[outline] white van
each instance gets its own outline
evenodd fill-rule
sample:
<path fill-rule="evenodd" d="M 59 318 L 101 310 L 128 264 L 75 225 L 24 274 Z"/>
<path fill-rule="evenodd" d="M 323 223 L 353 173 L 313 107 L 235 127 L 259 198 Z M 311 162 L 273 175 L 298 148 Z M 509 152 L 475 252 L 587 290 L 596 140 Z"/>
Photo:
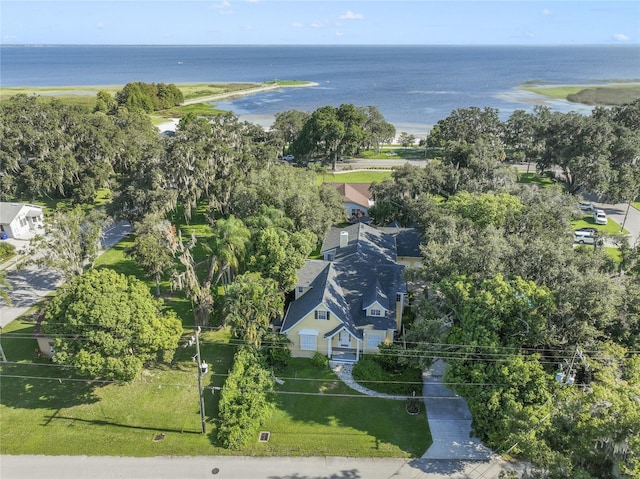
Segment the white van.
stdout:
<path fill-rule="evenodd" d="M 596 224 L 605 225 L 607 224 L 607 218 L 606 214 L 603 210 L 599 209 L 596 209 L 593 214 L 593 219 Z"/>

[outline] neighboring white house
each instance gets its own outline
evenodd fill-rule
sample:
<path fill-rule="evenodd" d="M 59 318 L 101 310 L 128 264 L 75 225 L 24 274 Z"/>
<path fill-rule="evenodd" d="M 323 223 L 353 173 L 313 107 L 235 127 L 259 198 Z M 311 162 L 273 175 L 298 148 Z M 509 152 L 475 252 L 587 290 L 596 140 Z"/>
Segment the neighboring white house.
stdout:
<path fill-rule="evenodd" d="M 42 208 L 34 205 L 21 203 L 0 202 L 0 238 L 5 234 L 8 238 L 23 239 L 30 239 L 34 234 L 43 230 L 44 226 L 44 217 Z"/>

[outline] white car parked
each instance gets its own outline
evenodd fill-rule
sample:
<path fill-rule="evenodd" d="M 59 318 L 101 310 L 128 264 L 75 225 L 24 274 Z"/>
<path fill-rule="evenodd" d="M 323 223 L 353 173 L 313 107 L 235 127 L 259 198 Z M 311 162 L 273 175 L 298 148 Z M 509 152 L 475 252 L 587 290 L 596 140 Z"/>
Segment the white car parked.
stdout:
<path fill-rule="evenodd" d="M 606 225 L 607 223 L 607 217 L 606 213 L 602 210 L 600 209 L 596 209 L 593 214 L 593 218 L 595 223 L 601 225 Z"/>
<path fill-rule="evenodd" d="M 596 238 L 595 237 L 594 233 L 593 233 L 589 231 L 575 231 L 574 234 L 574 242 L 580 244 L 594 244 Z"/>

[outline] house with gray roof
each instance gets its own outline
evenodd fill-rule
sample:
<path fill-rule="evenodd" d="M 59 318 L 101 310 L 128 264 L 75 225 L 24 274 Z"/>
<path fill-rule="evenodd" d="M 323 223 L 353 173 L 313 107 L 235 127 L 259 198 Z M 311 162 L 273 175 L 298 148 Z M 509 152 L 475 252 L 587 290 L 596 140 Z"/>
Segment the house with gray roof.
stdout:
<path fill-rule="evenodd" d="M 29 239 L 37 233 L 42 231 L 44 227 L 44 217 L 42 208 L 31 204 L 4 202 L 0 202 L 0 237 L 20 239 Z"/>
<path fill-rule="evenodd" d="M 377 353 L 380 344 L 393 342 L 395 332 L 400 329 L 407 290 L 403 275 L 405 265 L 398 262 L 398 231 L 387 232 L 359 222 L 345 227 L 334 227 L 326 235 L 321 248 L 322 260 L 308 260 L 299 272 L 294 298 L 288 308 L 280 330 L 291 342 L 292 356 L 297 357 L 311 357 L 317 352 L 335 360 L 358 361 L 361 354 Z M 414 251 L 419 251 L 416 244 Z"/>

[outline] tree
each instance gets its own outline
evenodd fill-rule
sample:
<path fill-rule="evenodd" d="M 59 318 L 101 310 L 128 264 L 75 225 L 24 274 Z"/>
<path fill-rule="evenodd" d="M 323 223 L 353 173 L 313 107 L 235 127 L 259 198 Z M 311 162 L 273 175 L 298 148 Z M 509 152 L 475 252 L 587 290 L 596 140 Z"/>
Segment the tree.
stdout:
<path fill-rule="evenodd" d="M 376 106 L 369 106 L 361 108 L 366 117 L 363 127 L 367 135 L 363 146 L 367 148 L 373 148 L 376 153 L 379 153 L 381 145 L 385 143 L 391 143 L 395 136 L 396 132 L 395 128 L 392 124 L 387 122 Z"/>
<path fill-rule="evenodd" d="M 80 206 L 68 211 L 56 211 L 52 216 L 47 218 L 45 227 L 46 235 L 37 237 L 32 240 L 30 254 L 34 263 L 54 269 L 62 273 L 63 277 L 68 280 L 80 274 L 87 269 L 91 269 L 100 250 L 103 231 L 110 221 L 102 210 L 96 209 L 85 212 Z"/>
<path fill-rule="evenodd" d="M 305 260 L 314 249 L 316 237 L 308 230 L 290 233 L 274 226 L 269 227 L 255 231 L 252 236 L 250 256 L 248 262 L 248 268 L 252 271 L 261 273 L 263 277 L 274 279 L 283 293 L 291 291 L 297 282 L 297 272 L 304 264 Z"/>
<path fill-rule="evenodd" d="M 570 113 L 552 113 L 544 133 L 545 147 L 538 162 L 538 169 L 543 170 L 556 166 L 562 170 L 563 179 L 570 193 L 576 193 L 583 189 L 595 193 L 606 193 L 611 180 L 612 173 L 609 150 L 613 140 L 612 127 L 609 122 L 572 112 Z"/>
<path fill-rule="evenodd" d="M 407 133 L 408 132 L 401 132 L 399 136 L 399 140 L 400 144 L 404 147 L 408 147 L 414 144 L 416 139 L 415 135 Z"/>
<path fill-rule="evenodd" d="M 455 110 L 445 119 L 438 121 L 430 133 L 427 139 L 427 146 L 434 147 L 446 147 L 448 142 L 458 142 L 472 144 L 481 139 L 488 143 L 495 148 L 501 149 L 504 126 L 499 118 L 499 110 L 487 107 L 483 109 L 476 107 L 462 108 Z"/>
<path fill-rule="evenodd" d="M 231 282 L 234 274 L 236 274 L 245 261 L 248 249 L 250 244 L 251 234 L 249 230 L 240 219 L 231 216 L 227 219 L 221 219 L 216 221 L 213 228 L 214 232 L 212 251 L 218 274 L 215 280 L 215 284 L 219 284 L 220 280 L 225 278 L 225 285 Z M 210 283 L 213 278 L 208 278 Z"/>
<path fill-rule="evenodd" d="M 140 222 L 134 225 L 135 236 L 133 245 L 126 249 L 125 253 L 135 259 L 137 263 L 156 283 L 156 296 L 160 297 L 160 280 L 165 276 L 174 272 L 174 260 L 178 247 L 175 229 L 167 220 L 163 220 L 157 216 L 147 216 Z"/>
<path fill-rule="evenodd" d="M 75 278 L 63 286 L 47 307 L 42 329 L 43 334 L 55 338 L 55 353 L 53 359 L 55 363 L 74 367 L 79 374 L 95 378 L 129 381 L 135 378 L 145 366 L 157 361 L 171 361 L 182 332 L 181 324 L 173 312 L 163 311 L 162 303 L 154 299 L 144 283 L 131 276 L 127 277 L 108 269 L 90 271 Z"/>
<path fill-rule="evenodd" d="M 284 302 L 284 297 L 276 282 L 269 278 L 264 278 L 258 273 L 246 273 L 237 277 L 230 286 L 225 297 L 224 313 L 225 317 L 225 324 L 229 326 L 234 337 L 244 340 L 248 344 L 257 348 L 261 345 L 263 336 L 268 332 L 270 321 L 282 313 Z"/>
<path fill-rule="evenodd" d="M 289 110 L 287 111 L 276 113 L 274 122 L 270 130 L 281 140 L 282 144 L 281 150 L 283 155 L 286 151 L 286 148 L 297 138 L 310 115 L 308 113 L 295 110 Z"/>

